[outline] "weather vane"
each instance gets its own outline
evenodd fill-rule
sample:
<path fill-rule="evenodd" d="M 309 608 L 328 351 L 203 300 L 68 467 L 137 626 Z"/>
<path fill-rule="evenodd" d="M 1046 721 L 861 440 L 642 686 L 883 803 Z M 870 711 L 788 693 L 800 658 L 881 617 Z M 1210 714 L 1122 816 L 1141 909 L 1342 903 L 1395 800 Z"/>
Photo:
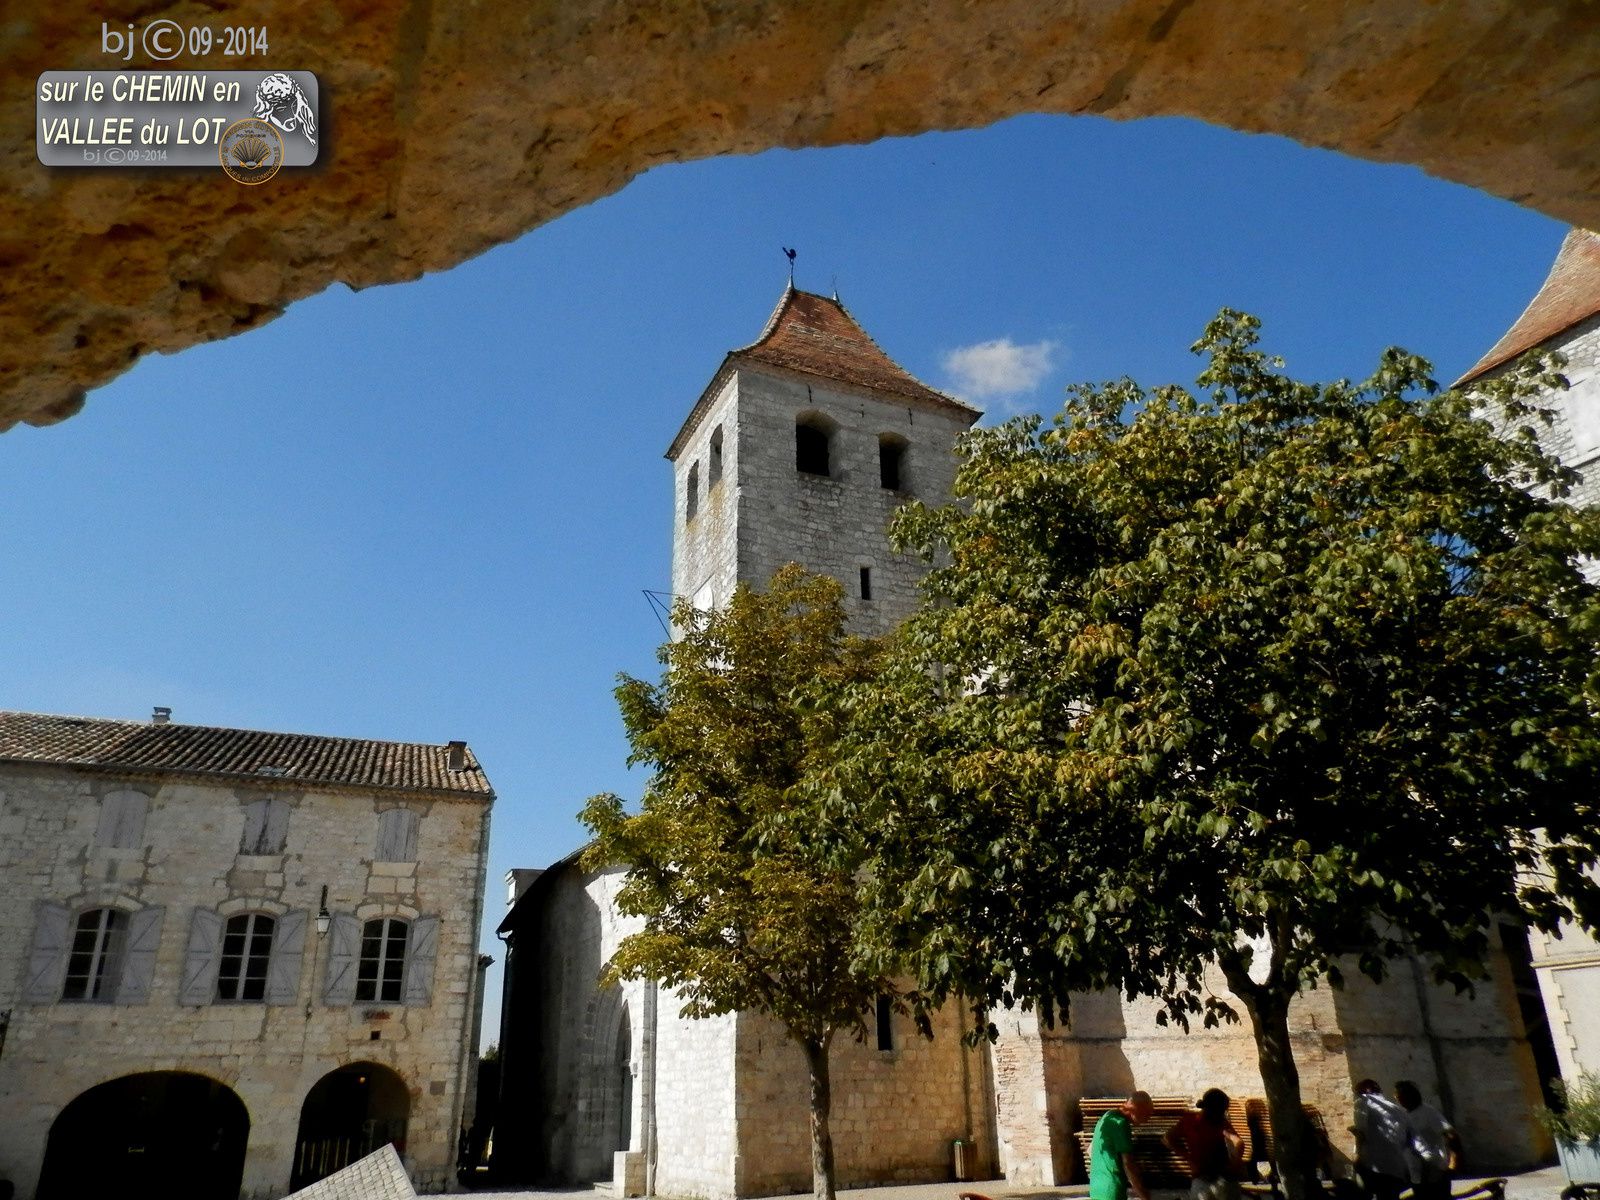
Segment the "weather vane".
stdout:
<path fill-rule="evenodd" d="M 794 268 L 797 251 L 794 249 L 786 247 L 781 247 L 789 262 L 789 284 L 792 289 L 794 282 Z"/>

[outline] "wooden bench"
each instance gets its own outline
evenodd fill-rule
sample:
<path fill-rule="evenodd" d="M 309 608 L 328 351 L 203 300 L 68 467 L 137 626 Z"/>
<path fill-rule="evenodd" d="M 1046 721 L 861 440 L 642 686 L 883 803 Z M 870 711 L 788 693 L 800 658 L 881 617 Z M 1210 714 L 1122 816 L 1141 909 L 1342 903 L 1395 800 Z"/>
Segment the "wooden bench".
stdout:
<path fill-rule="evenodd" d="M 1190 1179 L 1187 1164 L 1182 1156 L 1168 1149 L 1162 1142 L 1166 1134 L 1182 1116 L 1194 1110 L 1189 1097 L 1160 1096 L 1152 1097 L 1153 1113 L 1149 1122 L 1133 1130 L 1133 1159 L 1148 1187 L 1187 1187 Z M 1102 1116 L 1126 1103 L 1126 1097 L 1097 1097 L 1079 1099 L 1080 1129 L 1073 1135 L 1078 1147 L 1082 1179 L 1087 1180 L 1094 1128 Z"/>
<path fill-rule="evenodd" d="M 1274 1162 L 1275 1144 L 1270 1114 L 1266 1101 L 1260 1098 L 1249 1098 L 1244 1103 L 1247 1122 L 1251 1130 L 1252 1152 L 1247 1158 L 1246 1190 L 1264 1191 L 1276 1198 L 1282 1193 Z M 1331 1149 L 1325 1123 L 1318 1108 L 1310 1104 L 1302 1104 L 1302 1112 L 1307 1121 L 1315 1147 L 1317 1171 L 1326 1177 L 1331 1161 Z"/>
<path fill-rule="evenodd" d="M 1190 1097 L 1171 1096 L 1152 1097 L 1153 1113 L 1150 1121 L 1134 1130 L 1134 1159 L 1149 1186 L 1186 1188 L 1190 1180 L 1188 1165 L 1183 1156 L 1166 1148 L 1164 1138 L 1180 1117 L 1196 1110 Z M 1274 1140 L 1265 1100 L 1257 1098 L 1231 1098 L 1228 1113 L 1229 1122 L 1244 1141 L 1244 1188 L 1280 1195 L 1272 1165 Z M 1073 1135 L 1079 1150 L 1081 1178 L 1086 1180 L 1094 1127 L 1104 1114 L 1122 1106 L 1126 1097 L 1087 1097 L 1079 1099 L 1080 1129 Z M 1322 1116 L 1314 1105 L 1302 1106 L 1319 1147 L 1318 1155 L 1319 1167 L 1328 1160 L 1328 1140 Z"/>

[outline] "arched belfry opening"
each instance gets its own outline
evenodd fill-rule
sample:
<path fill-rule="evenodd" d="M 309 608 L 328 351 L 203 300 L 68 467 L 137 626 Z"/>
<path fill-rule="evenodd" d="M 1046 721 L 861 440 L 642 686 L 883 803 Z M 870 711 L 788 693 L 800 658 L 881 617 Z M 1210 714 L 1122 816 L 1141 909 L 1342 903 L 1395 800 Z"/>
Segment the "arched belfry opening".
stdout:
<path fill-rule="evenodd" d="M 404 1155 L 411 1097 L 404 1081 L 394 1070 L 377 1063 L 359 1062 L 337 1068 L 322 1077 L 308 1092 L 302 1105 L 290 1189 L 302 1189 L 391 1142 Z"/>
<path fill-rule="evenodd" d="M 833 430 L 832 423 L 820 414 L 806 413 L 797 418 L 795 428 L 795 468 L 801 474 L 824 478 L 832 477 L 834 473 L 832 438 Z"/>
<path fill-rule="evenodd" d="M 907 491 L 908 443 L 905 438 L 895 434 L 883 434 L 879 436 L 878 454 L 880 487 L 886 490 L 897 492 Z"/>
<path fill-rule="evenodd" d="M 131 1074 L 88 1089 L 66 1106 L 52 1124 L 36 1196 L 41 1200 L 76 1200 L 103 1195 L 142 1200 L 181 1195 L 188 1200 L 236 1200 L 241 1186 L 251 1119 L 242 1100 L 228 1086 L 202 1075 L 177 1070 Z"/>

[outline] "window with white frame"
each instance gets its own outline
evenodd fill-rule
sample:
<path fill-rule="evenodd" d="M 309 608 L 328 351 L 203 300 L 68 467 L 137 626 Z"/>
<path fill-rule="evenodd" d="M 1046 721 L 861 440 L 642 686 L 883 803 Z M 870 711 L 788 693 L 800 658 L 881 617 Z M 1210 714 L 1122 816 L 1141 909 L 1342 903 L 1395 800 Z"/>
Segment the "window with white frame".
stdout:
<path fill-rule="evenodd" d="M 180 970 L 178 1000 L 181 1005 L 201 1006 L 216 1003 L 259 1003 L 281 1005 L 296 1003 L 301 993 L 303 958 L 310 914 L 306 908 L 279 912 L 241 907 L 239 911 L 222 912 L 198 907 L 191 912 L 188 942 Z"/>
<path fill-rule="evenodd" d="M 156 955 L 160 945 L 164 908 L 160 906 L 128 907 L 102 901 L 81 911 L 55 901 L 41 900 L 35 902 L 35 919 L 31 946 L 24 966 L 21 993 L 23 1003 L 43 1005 L 64 1002 L 140 1005 L 148 1000 Z"/>
<path fill-rule="evenodd" d="M 405 916 L 387 915 L 359 918 L 349 913 L 332 913 L 328 938 L 328 955 L 323 987 L 324 1002 L 330 1005 L 365 1003 L 426 1006 L 432 1002 L 432 985 L 441 925 L 438 915 Z"/>
<path fill-rule="evenodd" d="M 122 960 L 128 928 L 128 913 L 113 908 L 98 908 L 85 911 L 77 918 L 61 996 L 64 1001 L 111 1002 L 116 998 L 116 988 L 121 975 Z"/>
<path fill-rule="evenodd" d="M 385 917 L 364 922 L 356 983 L 355 1000 L 364 1002 L 401 1003 L 404 997 L 405 962 L 410 931 L 410 923 L 398 917 Z"/>
<path fill-rule="evenodd" d="M 225 926 L 217 977 L 217 999 L 222 1001 L 262 1002 L 265 997 L 276 925 L 275 918 L 265 913 L 251 912 L 234 915 L 228 919 Z"/>

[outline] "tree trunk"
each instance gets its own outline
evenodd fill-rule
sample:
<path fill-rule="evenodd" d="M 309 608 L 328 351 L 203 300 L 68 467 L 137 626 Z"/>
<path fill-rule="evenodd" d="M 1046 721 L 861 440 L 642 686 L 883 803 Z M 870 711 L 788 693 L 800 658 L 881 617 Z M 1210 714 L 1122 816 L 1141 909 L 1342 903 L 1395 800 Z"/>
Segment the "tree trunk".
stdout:
<path fill-rule="evenodd" d="M 834 1153 L 830 1127 L 831 1089 L 829 1058 L 830 1033 L 822 1036 L 800 1039 L 807 1059 L 810 1079 L 810 1118 L 814 1198 L 818 1200 L 835 1200 L 835 1174 Z"/>
<path fill-rule="evenodd" d="M 1320 1152 L 1313 1129 L 1302 1111 L 1300 1083 L 1289 1034 L 1287 1016 L 1291 996 L 1279 988 L 1255 984 L 1242 969 L 1223 966 L 1232 991 L 1242 1000 L 1251 1019 L 1273 1135 L 1273 1168 L 1288 1200 L 1320 1200 L 1321 1190 L 1316 1174 Z"/>

